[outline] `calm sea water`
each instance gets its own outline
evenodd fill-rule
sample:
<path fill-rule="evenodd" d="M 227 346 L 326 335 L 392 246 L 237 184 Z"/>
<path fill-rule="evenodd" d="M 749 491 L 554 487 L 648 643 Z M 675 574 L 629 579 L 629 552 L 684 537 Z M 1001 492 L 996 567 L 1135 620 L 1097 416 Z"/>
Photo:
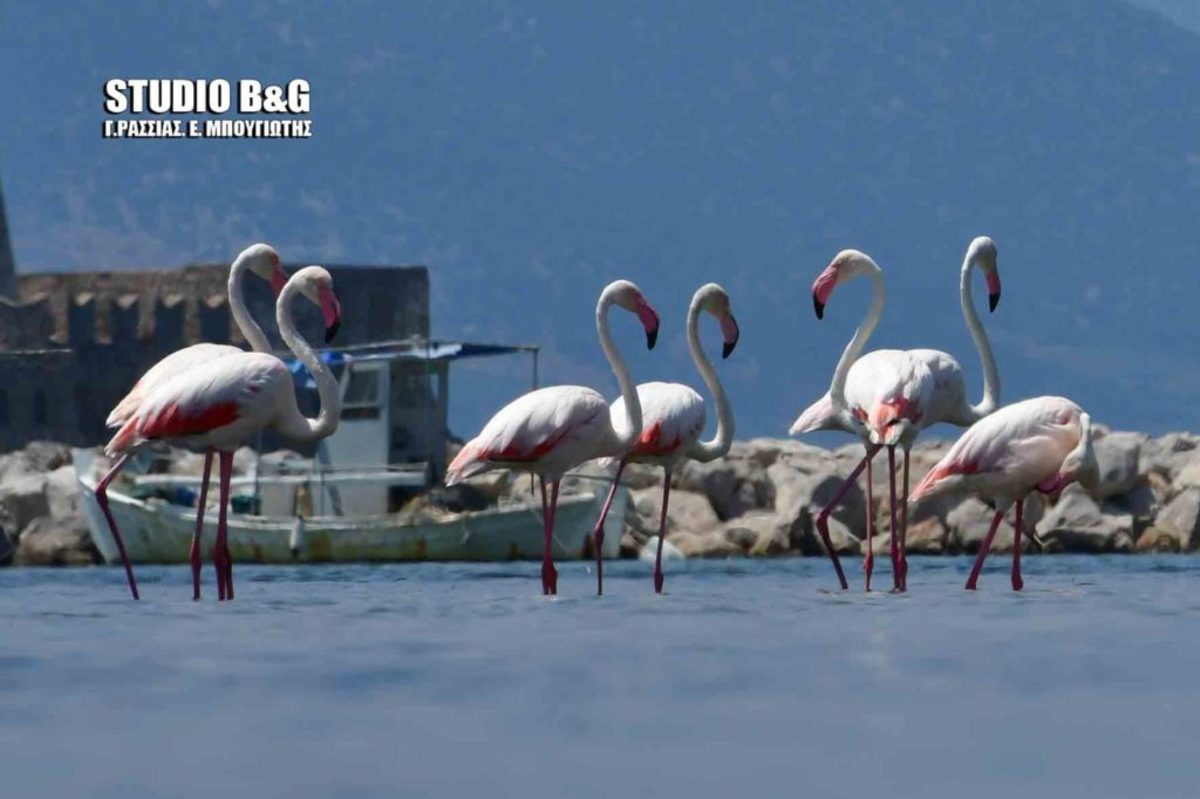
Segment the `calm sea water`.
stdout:
<path fill-rule="evenodd" d="M 909 595 L 833 593 L 829 564 L 821 559 L 670 563 L 666 596 L 653 597 L 647 564 L 624 561 L 606 570 L 608 595 L 598 601 L 587 565 L 560 564 L 560 598 L 541 598 L 536 564 L 236 568 L 238 599 L 218 606 L 207 566 L 205 602 L 192 603 L 186 568 L 141 568 L 144 602 L 128 601 L 119 569 L 0 570 L 0 785 L 12 797 L 687 796 L 749 796 L 1094 797 L 1196 796 L 1200 774 L 1200 557 L 1026 557 L 1026 592 L 1008 590 L 1007 558 L 997 557 L 974 595 L 961 591 L 968 559 L 912 559 Z"/>

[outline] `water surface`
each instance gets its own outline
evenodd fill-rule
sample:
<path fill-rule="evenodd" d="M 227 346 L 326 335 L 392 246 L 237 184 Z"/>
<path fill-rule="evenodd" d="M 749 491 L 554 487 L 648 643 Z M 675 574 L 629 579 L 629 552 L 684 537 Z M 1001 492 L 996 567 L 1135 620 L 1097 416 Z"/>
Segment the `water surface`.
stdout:
<path fill-rule="evenodd" d="M 140 568 L 143 602 L 129 601 L 119 569 L 0 570 L 0 774 L 7 796 L 189 796 L 774 796 L 1068 797 L 1193 796 L 1200 776 L 1200 706 L 1194 685 L 1200 676 L 1200 557 L 1026 557 L 1026 592 L 1009 591 L 1006 557 L 996 557 L 976 593 L 962 592 L 968 558 L 913 558 L 907 596 L 832 592 L 833 572 L 823 559 L 670 563 L 665 596 L 653 596 L 647 564 L 625 561 L 606 568 L 606 596 L 598 600 L 586 564 L 560 564 L 559 598 L 541 598 L 537 564 L 289 567 L 236 566 L 237 601 L 218 605 L 211 570 L 205 566 L 205 601 L 192 603 L 186 568 Z"/>

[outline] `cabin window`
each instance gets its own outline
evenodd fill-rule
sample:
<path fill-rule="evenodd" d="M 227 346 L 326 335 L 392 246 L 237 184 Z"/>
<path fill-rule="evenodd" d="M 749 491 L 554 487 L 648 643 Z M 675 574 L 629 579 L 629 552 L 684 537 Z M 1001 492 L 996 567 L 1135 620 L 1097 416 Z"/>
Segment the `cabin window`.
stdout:
<path fill-rule="evenodd" d="M 45 392 L 41 388 L 34 391 L 33 402 L 33 424 L 45 426 L 48 422 L 48 415 L 47 400 Z"/>
<path fill-rule="evenodd" d="M 352 366 L 349 371 L 343 397 L 341 419 L 374 419 L 379 417 L 380 409 L 380 371 L 377 367 L 363 368 L 356 368 Z"/>

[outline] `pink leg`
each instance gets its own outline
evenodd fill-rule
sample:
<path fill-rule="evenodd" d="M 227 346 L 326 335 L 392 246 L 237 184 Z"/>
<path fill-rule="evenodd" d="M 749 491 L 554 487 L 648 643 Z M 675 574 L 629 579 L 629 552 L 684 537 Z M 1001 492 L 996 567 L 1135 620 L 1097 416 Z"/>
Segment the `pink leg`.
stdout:
<path fill-rule="evenodd" d="M 873 509 L 872 480 L 872 459 L 868 457 L 865 470 L 867 513 L 867 527 L 866 534 L 867 550 L 864 560 L 865 582 L 865 590 L 870 593 L 871 587 L 871 580 L 874 562 L 873 547 L 874 516 Z"/>
<path fill-rule="evenodd" d="M 828 519 L 834 508 L 838 506 L 841 501 L 862 472 L 871 458 L 877 452 L 879 447 L 875 445 L 869 445 L 865 457 L 846 479 L 826 507 L 822 510 L 817 519 L 817 526 L 818 532 L 834 566 L 842 590 L 848 589 L 848 585 L 838 557 L 830 538 L 828 530 Z"/>
<path fill-rule="evenodd" d="M 889 500 L 890 514 L 890 552 L 893 570 L 893 592 L 901 592 L 900 547 L 897 514 L 897 503 L 894 446 L 888 446 L 888 464 L 890 496 Z"/>
<path fill-rule="evenodd" d="M 602 551 L 605 532 L 604 528 L 605 522 L 619 485 L 619 481 L 627 462 L 623 458 L 619 464 L 614 478 L 613 483 L 593 532 L 593 539 L 595 551 L 598 587 L 597 595 L 603 595 L 603 562 Z"/>
<path fill-rule="evenodd" d="M 909 452 L 906 448 L 904 452 L 903 479 L 900 510 L 900 547 L 899 554 L 900 576 L 900 587 L 902 591 L 907 591 L 907 560 L 906 556 L 908 511 L 909 477 Z"/>
<path fill-rule="evenodd" d="M 1023 580 L 1021 574 L 1020 564 L 1023 539 L 1023 499 L 1017 501 L 1015 511 L 1015 525 L 1013 559 L 1011 582 L 1014 591 L 1020 591 L 1023 587 Z"/>
<path fill-rule="evenodd" d="M 549 500 L 547 500 L 546 486 L 544 478 L 539 478 L 541 482 L 541 488 L 543 503 L 544 533 L 544 553 L 542 571 L 543 595 L 557 595 L 557 573 L 554 566 L 552 553 L 554 518 L 558 496 L 559 481 L 553 481 Z"/>
<path fill-rule="evenodd" d="M 998 510 L 995 514 L 987 535 L 982 543 L 977 557 L 965 586 L 965 590 L 976 590 L 978 578 L 984 562 L 1004 514 L 1004 510 Z"/>
<path fill-rule="evenodd" d="M 663 546 L 667 530 L 667 520 L 671 475 L 671 466 L 664 466 L 664 483 L 659 535 L 654 572 L 654 585 L 656 594 L 662 594 L 664 579 L 661 565 Z"/>
<path fill-rule="evenodd" d="M 232 563 L 227 541 L 227 513 L 230 496 L 230 483 L 232 471 L 233 452 L 219 451 L 219 507 L 217 537 L 213 552 L 214 569 L 217 573 L 219 601 L 234 599 L 232 576 Z"/>
<path fill-rule="evenodd" d="M 193 598 L 196 602 L 200 599 L 201 555 L 201 543 L 206 505 L 207 492 L 212 463 L 213 449 L 206 449 L 203 473 L 197 507 L 197 517 L 195 530 L 190 550 L 190 559 L 193 581 Z"/>
<path fill-rule="evenodd" d="M 129 457 L 130 453 L 125 453 L 112 465 L 110 469 L 97 484 L 94 493 L 97 500 L 107 521 L 122 560 L 131 592 L 135 600 L 140 599 L 133 571 L 115 521 L 110 509 L 107 497 L 107 487 L 124 466 Z"/>

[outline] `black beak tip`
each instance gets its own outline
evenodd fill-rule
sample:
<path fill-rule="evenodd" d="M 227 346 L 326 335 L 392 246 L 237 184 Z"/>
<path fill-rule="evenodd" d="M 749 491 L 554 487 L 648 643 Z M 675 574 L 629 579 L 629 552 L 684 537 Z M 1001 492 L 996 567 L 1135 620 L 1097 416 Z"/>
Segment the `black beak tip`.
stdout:
<path fill-rule="evenodd" d="M 340 320 L 338 320 L 326 329 L 324 339 L 325 343 L 330 343 L 336 335 L 340 327 Z"/>
<path fill-rule="evenodd" d="M 815 294 L 813 296 L 813 305 L 816 316 L 818 320 L 822 320 L 824 312 L 825 304 L 819 300 Z"/>
<path fill-rule="evenodd" d="M 647 350 L 653 350 L 657 341 L 659 329 L 656 327 L 653 329 L 647 331 Z"/>
<path fill-rule="evenodd" d="M 1001 295 L 1000 291 L 995 293 L 989 294 L 989 312 L 994 312 L 1000 301 Z"/>

